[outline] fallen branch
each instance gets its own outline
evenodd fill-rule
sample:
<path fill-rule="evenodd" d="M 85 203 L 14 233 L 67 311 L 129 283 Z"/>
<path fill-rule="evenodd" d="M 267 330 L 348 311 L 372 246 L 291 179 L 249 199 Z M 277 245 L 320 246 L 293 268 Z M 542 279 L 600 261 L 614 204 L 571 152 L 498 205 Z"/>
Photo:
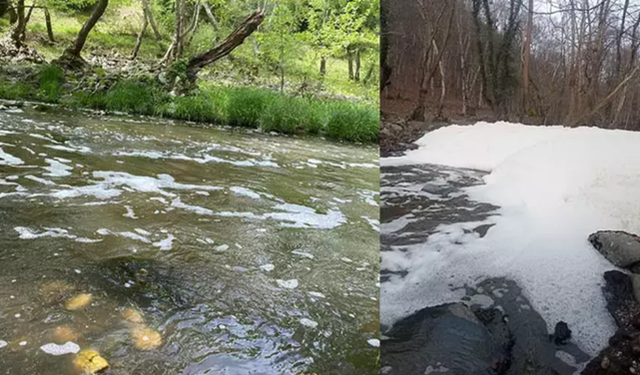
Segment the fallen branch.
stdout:
<path fill-rule="evenodd" d="M 218 45 L 206 51 L 191 58 L 187 66 L 186 75 L 187 79 L 192 83 L 196 82 L 197 76 L 201 69 L 226 56 L 236 48 L 242 44 L 246 38 L 252 34 L 264 20 L 265 14 L 265 10 L 258 10 L 251 15 L 223 41 Z"/>

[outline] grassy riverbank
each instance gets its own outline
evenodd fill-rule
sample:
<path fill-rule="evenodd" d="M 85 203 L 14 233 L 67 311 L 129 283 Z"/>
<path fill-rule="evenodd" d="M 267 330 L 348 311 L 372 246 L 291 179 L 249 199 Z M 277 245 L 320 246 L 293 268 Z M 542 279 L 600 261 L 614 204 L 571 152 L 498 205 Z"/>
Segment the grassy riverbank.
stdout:
<path fill-rule="evenodd" d="M 332 100 L 322 100 L 309 97 L 294 97 L 264 88 L 211 86 L 202 87 L 187 96 L 175 96 L 165 91 L 158 80 L 151 78 L 127 79 L 119 81 L 107 88 L 95 90 L 83 90 L 74 85 L 61 69 L 54 65 L 44 65 L 23 79 L 15 80 L 9 77 L 9 73 L 0 71 L 0 98 L 16 100 L 34 100 L 57 104 L 70 108 L 82 108 L 147 115 L 201 122 L 256 128 L 266 132 L 276 132 L 288 134 L 320 134 L 336 140 L 370 143 L 378 141 L 379 121 L 378 109 L 372 105 Z"/>

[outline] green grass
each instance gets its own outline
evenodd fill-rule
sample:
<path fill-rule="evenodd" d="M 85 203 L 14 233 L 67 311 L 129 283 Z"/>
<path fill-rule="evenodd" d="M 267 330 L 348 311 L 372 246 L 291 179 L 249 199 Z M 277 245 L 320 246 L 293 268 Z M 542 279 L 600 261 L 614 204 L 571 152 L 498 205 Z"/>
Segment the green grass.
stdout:
<path fill-rule="evenodd" d="M 156 116 L 192 121 L 254 128 L 258 128 L 265 132 L 277 132 L 287 134 L 324 134 L 333 139 L 368 143 L 378 141 L 379 119 L 377 107 L 364 104 L 314 99 L 310 97 L 293 97 L 272 90 L 255 88 L 211 86 L 202 88 L 187 96 L 170 96 L 157 81 L 151 78 L 121 81 L 108 88 L 92 92 L 77 90 L 65 93 L 65 88 L 73 89 L 73 85 L 65 85 L 64 71 L 55 65 L 44 65 L 29 82 L 12 82 L 10 77 L 0 75 L 0 97 L 8 99 L 38 100 L 60 104 L 65 107 L 80 108 Z"/>
<path fill-rule="evenodd" d="M 328 135 L 333 138 L 359 142 L 377 142 L 379 129 L 379 112 L 376 108 L 345 102 L 333 103 L 330 107 L 330 117 L 326 129 Z"/>
<path fill-rule="evenodd" d="M 47 102 L 56 102 L 60 97 L 62 93 L 62 86 L 64 82 L 64 72 L 59 66 L 47 65 L 39 73 L 38 83 L 39 89 L 38 98 Z"/>
<path fill-rule="evenodd" d="M 107 110 L 139 114 L 150 115 L 156 114 L 156 109 L 168 100 L 168 95 L 162 91 L 160 87 L 152 82 L 124 81 L 115 84 L 106 94 L 105 102 Z"/>
<path fill-rule="evenodd" d="M 258 127 L 261 115 L 273 100 L 276 94 L 268 90 L 249 88 L 234 88 L 229 90 L 229 94 L 226 111 L 226 120 L 231 125 L 249 127 Z"/>

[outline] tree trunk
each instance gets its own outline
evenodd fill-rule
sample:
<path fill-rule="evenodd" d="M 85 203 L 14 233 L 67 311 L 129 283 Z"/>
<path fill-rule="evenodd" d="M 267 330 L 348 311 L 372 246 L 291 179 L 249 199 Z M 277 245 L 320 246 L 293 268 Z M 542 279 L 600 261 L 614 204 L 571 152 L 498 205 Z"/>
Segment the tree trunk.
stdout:
<path fill-rule="evenodd" d="M 52 26 L 50 12 L 49 14 L 48 8 L 45 7 L 44 10 L 45 19 L 47 31 L 48 38 L 51 43 L 55 43 L 55 41 Z"/>
<path fill-rule="evenodd" d="M 29 21 L 31 17 L 33 11 L 36 6 L 36 2 L 34 1 L 29 10 L 24 20 L 21 34 L 20 36 L 21 42 L 24 42 L 26 38 L 26 28 Z"/>
<path fill-rule="evenodd" d="M 349 80 L 353 80 L 354 78 L 353 59 L 353 54 L 352 50 L 348 47 L 347 49 L 348 67 L 348 74 Z"/>
<path fill-rule="evenodd" d="M 155 21 L 155 19 L 149 5 L 149 0 L 142 0 L 143 6 L 143 11 L 146 15 L 146 17 L 154 33 L 154 35 L 157 40 L 161 40 L 162 38 L 161 34 L 159 33 L 157 25 Z"/>
<path fill-rule="evenodd" d="M 218 31 L 219 27 L 219 24 L 215 18 L 208 2 L 206 0 L 203 4 L 204 9 L 207 16 L 215 31 Z"/>
<path fill-rule="evenodd" d="M 99 0 L 90 17 L 80 31 L 73 45 L 66 49 L 63 54 L 62 58 L 72 61 L 82 61 L 81 52 L 86 42 L 86 40 L 90 32 L 102 16 L 108 6 L 109 0 Z"/>
<path fill-rule="evenodd" d="M 325 56 L 321 56 L 320 65 L 320 74 L 323 76 L 327 75 L 326 74 L 326 60 Z"/>
<path fill-rule="evenodd" d="M 24 4 L 24 0 L 17 0 L 15 7 L 16 12 L 17 16 L 17 22 L 13 29 L 11 34 L 11 38 L 13 42 L 17 48 L 21 48 L 23 43 L 21 42 L 23 41 L 22 36 L 24 32 L 25 26 L 25 21 Z"/>
<path fill-rule="evenodd" d="M 360 48 L 356 48 L 354 55 L 355 59 L 354 81 L 359 82 L 360 80 L 360 69 L 361 63 Z"/>
<path fill-rule="evenodd" d="M 200 70 L 227 55 L 244 42 L 244 40 L 254 32 L 262 22 L 265 16 L 264 10 L 258 10 L 251 15 L 223 41 L 218 45 L 209 50 L 199 54 L 190 59 L 187 67 L 186 74 L 189 81 L 194 83 Z"/>
<path fill-rule="evenodd" d="M 443 112 L 444 102 L 446 94 L 446 83 L 444 65 L 442 57 L 438 63 L 441 80 L 441 92 L 437 110 L 436 115 L 436 119 L 443 119 Z M 437 55 L 440 55 L 437 43 L 434 38 L 432 40 L 433 45 L 434 51 Z"/>
<path fill-rule="evenodd" d="M 136 43 L 133 50 L 131 54 L 131 58 L 132 60 L 136 59 L 137 56 L 141 45 L 144 34 L 146 31 L 148 24 L 148 19 L 147 14 L 144 10 L 143 13 L 143 20 L 142 27 L 138 35 Z"/>
<path fill-rule="evenodd" d="M 527 113 L 529 84 L 530 66 L 531 44 L 532 33 L 533 25 L 533 8 L 534 2 L 533 0 L 529 0 L 529 7 L 528 12 L 526 32 L 524 48 L 523 69 L 523 75 L 522 104 L 523 110 L 525 114 Z"/>

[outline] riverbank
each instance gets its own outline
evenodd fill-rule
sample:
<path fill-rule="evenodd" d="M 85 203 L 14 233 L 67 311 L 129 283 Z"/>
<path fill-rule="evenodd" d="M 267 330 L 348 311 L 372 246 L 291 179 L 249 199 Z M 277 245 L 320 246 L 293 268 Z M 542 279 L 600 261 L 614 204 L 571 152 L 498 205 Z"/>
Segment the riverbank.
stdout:
<path fill-rule="evenodd" d="M 217 86 L 213 85 L 201 86 L 185 95 L 179 95 L 167 89 L 166 79 L 162 73 L 156 75 L 147 73 L 122 75 L 107 72 L 97 67 L 89 74 L 77 74 L 68 72 L 53 64 L 11 64 L 0 67 L 0 99 L 38 101 L 55 104 L 72 109 L 88 109 L 144 115 L 206 123 L 220 124 L 259 129 L 265 132 L 276 132 L 286 134 L 315 134 L 342 141 L 366 143 L 377 143 L 379 130 L 379 116 L 377 108 L 368 104 L 326 99 L 318 99 L 311 96 L 291 96 L 263 88 Z"/>

